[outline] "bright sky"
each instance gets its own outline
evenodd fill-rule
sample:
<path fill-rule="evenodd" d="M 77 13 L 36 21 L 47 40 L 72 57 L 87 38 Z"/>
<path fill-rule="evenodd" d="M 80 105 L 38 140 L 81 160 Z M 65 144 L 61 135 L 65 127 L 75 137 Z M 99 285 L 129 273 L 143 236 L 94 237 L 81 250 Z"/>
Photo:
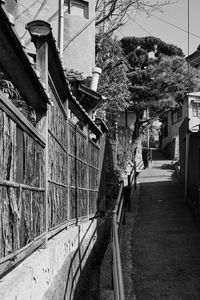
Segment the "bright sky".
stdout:
<path fill-rule="evenodd" d="M 159 38 L 167 43 L 173 44 L 181 48 L 186 56 L 188 55 L 188 32 L 187 34 L 188 26 L 188 0 L 173 0 L 174 4 L 164 7 L 164 13 L 154 12 L 153 15 L 155 16 L 148 17 L 142 13 L 138 14 L 135 20 L 136 22 L 130 19 L 130 23 L 119 29 L 117 34 L 120 39 L 123 35 L 128 36 L 133 36 L 142 37 L 151 35 Z M 200 43 L 200 0 L 189 0 L 189 24 L 190 29 L 189 50 L 189 54 L 193 53 L 197 48 Z M 170 25 L 169 23 L 173 24 L 174 26 Z M 181 29 L 176 28 L 180 27 Z M 187 32 L 181 31 L 183 30 Z M 193 34 L 197 36 L 193 36 Z"/>

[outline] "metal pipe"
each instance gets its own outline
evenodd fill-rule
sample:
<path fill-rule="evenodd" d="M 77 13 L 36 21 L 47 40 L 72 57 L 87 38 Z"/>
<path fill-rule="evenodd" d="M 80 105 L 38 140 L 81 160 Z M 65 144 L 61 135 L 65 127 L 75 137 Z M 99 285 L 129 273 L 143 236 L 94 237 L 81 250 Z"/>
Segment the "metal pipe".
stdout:
<path fill-rule="evenodd" d="M 113 256 L 113 282 L 115 295 L 115 299 L 118 300 L 125 300 L 123 279 L 121 261 L 120 253 L 119 234 L 118 229 L 119 219 L 120 221 L 123 215 L 123 203 L 124 199 L 123 194 L 123 189 L 124 185 L 123 180 L 121 183 L 119 192 L 114 210 L 113 209 L 112 226 L 112 236 Z"/>
<path fill-rule="evenodd" d="M 58 13 L 59 11 L 58 24 L 58 47 L 60 52 L 60 56 L 62 59 L 63 55 L 64 43 L 63 44 L 64 38 L 64 0 L 59 0 L 59 6 Z"/>
<path fill-rule="evenodd" d="M 121 300 L 125 300 L 124 287 L 122 271 L 121 260 L 119 242 L 119 240 L 117 226 L 117 216 L 115 213 L 113 216 L 113 232 L 114 248 L 114 252 L 115 256 L 114 257 L 114 261 L 116 258 L 116 265 L 117 281 L 118 291 L 115 292 L 118 292 L 119 298 Z"/>
<path fill-rule="evenodd" d="M 97 91 L 97 90 L 99 79 L 100 76 L 102 71 L 101 68 L 96 67 L 92 69 L 92 73 L 93 75 L 91 84 L 90 88 L 95 91 Z"/>

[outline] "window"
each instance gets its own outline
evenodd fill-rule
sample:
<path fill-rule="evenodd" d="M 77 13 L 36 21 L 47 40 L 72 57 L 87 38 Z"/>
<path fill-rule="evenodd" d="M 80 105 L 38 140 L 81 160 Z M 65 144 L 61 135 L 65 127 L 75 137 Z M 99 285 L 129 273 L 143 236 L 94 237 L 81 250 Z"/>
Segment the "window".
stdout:
<path fill-rule="evenodd" d="M 84 1 L 72 0 L 65 0 L 66 12 L 71 15 L 75 16 L 79 16 L 83 18 L 89 18 L 88 7 L 88 3 Z"/>
<path fill-rule="evenodd" d="M 192 105 L 192 116 L 195 117 L 200 117 L 200 103 L 198 102 L 194 102 L 193 100 Z"/>
<path fill-rule="evenodd" d="M 172 112 L 172 124 L 174 124 L 182 120 L 182 107 L 179 107 L 179 108 L 173 111 Z"/>

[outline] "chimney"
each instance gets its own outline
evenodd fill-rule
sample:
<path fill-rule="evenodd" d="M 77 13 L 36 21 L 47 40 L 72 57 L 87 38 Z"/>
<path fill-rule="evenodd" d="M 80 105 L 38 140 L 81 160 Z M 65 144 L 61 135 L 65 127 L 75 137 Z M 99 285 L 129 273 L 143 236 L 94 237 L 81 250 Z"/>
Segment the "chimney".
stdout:
<path fill-rule="evenodd" d="M 102 71 L 101 68 L 96 67 L 95 66 L 92 70 L 93 75 L 91 84 L 90 88 L 95 91 L 97 91 L 98 81 L 99 81 L 99 77 Z"/>

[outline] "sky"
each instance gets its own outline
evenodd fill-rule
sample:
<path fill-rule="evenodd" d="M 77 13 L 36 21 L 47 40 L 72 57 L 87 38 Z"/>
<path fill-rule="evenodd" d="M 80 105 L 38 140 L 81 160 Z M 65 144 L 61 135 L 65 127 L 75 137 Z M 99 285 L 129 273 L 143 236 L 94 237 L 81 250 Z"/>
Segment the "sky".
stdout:
<path fill-rule="evenodd" d="M 154 12 L 150 18 L 143 13 L 138 13 L 134 22 L 134 18 L 130 19 L 129 23 L 119 29 L 117 33 L 118 37 L 121 38 L 124 36 L 135 36 L 139 37 L 150 36 L 154 36 L 159 38 L 167 43 L 173 44 L 181 48 L 186 56 L 192 53 L 197 50 L 197 48 L 200 43 L 200 0 L 189 0 L 189 29 L 190 33 L 189 42 L 189 53 L 188 50 L 188 0 L 172 0 L 174 3 L 164 7 L 162 12 Z M 173 24 L 174 26 L 170 25 L 169 23 Z M 180 27 L 181 29 L 176 28 Z M 181 31 L 183 30 L 187 32 Z"/>

